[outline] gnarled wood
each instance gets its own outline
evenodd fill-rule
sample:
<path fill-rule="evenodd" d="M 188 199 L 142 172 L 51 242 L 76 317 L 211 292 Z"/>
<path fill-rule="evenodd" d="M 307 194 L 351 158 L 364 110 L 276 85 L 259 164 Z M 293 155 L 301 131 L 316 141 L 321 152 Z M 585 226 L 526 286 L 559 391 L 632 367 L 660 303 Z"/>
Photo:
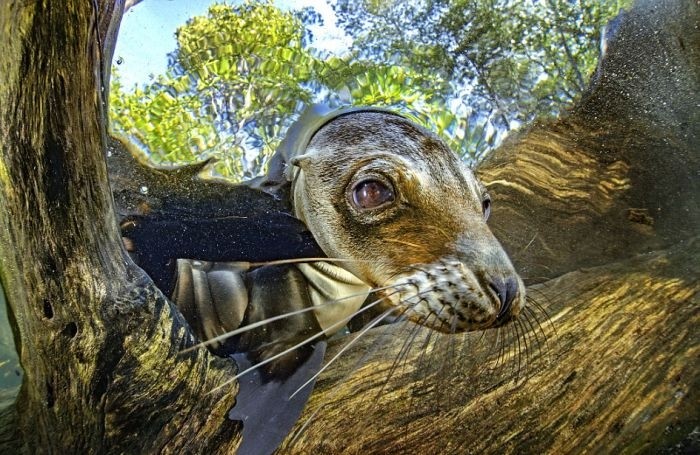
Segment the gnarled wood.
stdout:
<path fill-rule="evenodd" d="M 608 51 L 600 64 L 592 85 L 579 103 L 560 120 L 537 123 L 496 150 L 477 171 L 495 196 L 491 227 L 514 257 L 516 265 L 529 282 L 538 282 L 578 268 L 602 264 L 640 253 L 670 246 L 697 233 L 700 228 L 700 181 L 697 177 L 700 161 L 697 151 L 700 141 L 700 39 L 698 4 L 692 1 L 663 1 L 645 0 L 636 2 L 634 9 L 613 21 L 616 33 L 607 44 Z"/>
<path fill-rule="evenodd" d="M 545 319 L 541 330 L 535 325 L 531 335 L 505 341 L 514 348 L 528 342 L 528 352 L 519 359 L 511 352 L 498 366 L 497 334 L 460 336 L 432 335 L 431 351 L 423 355 L 425 332 L 414 340 L 412 350 L 387 383 L 387 377 L 410 329 L 392 327 L 384 337 L 381 328 L 348 357 L 332 367 L 319 382 L 299 426 L 308 424 L 296 441 L 290 437 L 278 453 L 393 453 L 414 454 L 437 453 L 614 453 L 620 451 L 653 453 L 679 444 L 684 449 L 698 448 L 697 432 L 700 378 L 697 361 L 700 345 L 696 328 L 700 322 L 700 263 L 696 259 L 700 253 L 700 241 L 696 240 L 665 251 L 656 252 L 600 267 L 573 272 L 529 289 L 531 294 L 546 307 L 557 334 Z M 358 370 L 347 376 L 362 355 L 377 345 Z M 519 371 L 520 381 L 514 382 Z"/>
<path fill-rule="evenodd" d="M 179 349 L 194 342 L 185 321 L 142 271 L 133 264 L 123 250 L 114 215 L 104 156 L 104 117 L 101 69 L 110 65 L 102 57 L 102 44 L 121 14 L 123 3 L 74 1 L 59 2 L 3 2 L 0 6 L 0 215 L 0 277 L 14 321 L 20 359 L 26 375 L 15 408 L 3 412 L 1 451 L 85 453 L 184 452 L 206 452 L 216 449 L 232 450 L 238 445 L 237 424 L 222 418 L 234 402 L 235 386 L 206 394 L 234 373 L 232 365 L 201 350 L 187 355 L 178 355 Z M 111 43 L 104 54 L 111 56 Z"/>

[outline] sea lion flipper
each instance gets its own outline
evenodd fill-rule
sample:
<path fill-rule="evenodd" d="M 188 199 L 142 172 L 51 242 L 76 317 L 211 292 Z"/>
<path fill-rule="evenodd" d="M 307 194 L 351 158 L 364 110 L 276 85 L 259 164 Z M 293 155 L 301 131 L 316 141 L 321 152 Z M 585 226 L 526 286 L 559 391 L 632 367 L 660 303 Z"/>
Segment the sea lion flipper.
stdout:
<path fill-rule="evenodd" d="M 199 316 L 197 310 L 193 279 L 193 263 L 189 260 L 177 260 L 177 278 L 171 299 L 176 305 L 181 313 L 192 327 L 199 338 L 203 340 L 203 334 L 195 322 L 199 320 Z"/>
<path fill-rule="evenodd" d="M 212 269 L 207 274 L 208 284 L 213 304 L 214 309 L 223 329 L 227 331 L 233 330 L 239 327 L 244 317 L 248 302 L 248 295 L 244 279 L 243 278 L 244 271 L 238 266 L 225 263 L 214 263 Z"/>
<path fill-rule="evenodd" d="M 322 365 L 326 347 L 326 341 L 320 341 L 309 347 L 313 351 L 294 371 L 291 375 L 283 380 L 270 380 L 258 369 L 253 370 L 239 378 L 239 389 L 235 406 L 229 411 L 229 419 L 243 422 L 242 439 L 237 455 L 270 455 L 280 444 L 297 421 L 313 389 L 315 379 L 295 394 L 299 388 L 318 372 Z M 245 354 L 235 354 L 234 357 L 241 371 L 249 367 L 251 363 Z"/>

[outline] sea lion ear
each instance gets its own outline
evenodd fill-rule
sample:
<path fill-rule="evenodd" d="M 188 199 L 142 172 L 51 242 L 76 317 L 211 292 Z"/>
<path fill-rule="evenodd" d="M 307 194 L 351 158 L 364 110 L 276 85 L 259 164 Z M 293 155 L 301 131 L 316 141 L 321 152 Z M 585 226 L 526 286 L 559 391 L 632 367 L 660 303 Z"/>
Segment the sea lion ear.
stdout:
<path fill-rule="evenodd" d="M 284 174 L 288 182 L 294 180 L 301 170 L 305 170 L 309 168 L 312 158 L 308 153 L 303 155 L 297 156 L 291 159 L 285 169 Z"/>
<path fill-rule="evenodd" d="M 292 158 L 290 162 L 292 166 L 298 167 L 302 169 L 307 169 L 311 161 L 311 156 L 308 154 L 304 154 L 306 155 L 302 155 Z"/>

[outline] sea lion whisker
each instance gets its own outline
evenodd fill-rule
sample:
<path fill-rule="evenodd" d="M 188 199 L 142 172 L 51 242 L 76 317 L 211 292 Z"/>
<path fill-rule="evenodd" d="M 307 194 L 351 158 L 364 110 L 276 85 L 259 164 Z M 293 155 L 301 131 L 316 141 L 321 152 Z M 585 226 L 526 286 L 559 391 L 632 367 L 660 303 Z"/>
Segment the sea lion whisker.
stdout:
<path fill-rule="evenodd" d="M 294 392 L 289 397 L 290 400 L 298 393 L 317 378 L 317 377 L 335 362 L 338 358 L 358 341 L 361 337 L 385 318 L 395 311 L 400 310 L 396 306 L 388 309 L 376 317 L 361 330 L 352 340 L 347 343 L 320 369 L 305 382 Z"/>
<path fill-rule="evenodd" d="M 548 295 L 550 293 L 546 293 L 541 290 L 534 287 L 528 288 L 528 294 L 525 296 L 534 303 L 536 303 L 544 309 L 543 305 L 531 295 L 533 294 L 537 294 L 539 299 L 540 295 L 549 305 L 553 305 L 553 299 L 557 299 L 565 295 L 568 291 L 562 290 L 552 293 L 552 298 Z"/>
<path fill-rule="evenodd" d="M 420 331 L 421 327 L 419 324 L 406 324 L 403 330 L 409 330 L 408 336 L 399 336 L 403 341 L 401 348 L 393 361 L 386 379 L 387 381 L 393 374 L 397 366 L 405 357 L 410 350 L 411 345 Z"/>
<path fill-rule="evenodd" d="M 514 373 L 515 357 L 515 333 L 511 323 L 508 325 L 502 327 L 503 333 L 502 344 L 503 348 L 503 352 L 502 367 L 504 371 L 508 369 L 510 373 Z"/>
<path fill-rule="evenodd" d="M 483 372 L 487 370 L 488 366 L 486 361 L 489 359 L 493 350 L 493 345 L 489 345 L 487 353 L 482 348 L 478 348 L 479 357 L 475 358 L 472 354 L 468 359 L 467 354 L 477 351 L 476 346 L 485 346 L 485 338 L 483 332 L 480 336 L 465 336 L 463 343 L 456 345 L 459 350 L 459 354 L 456 358 L 460 360 L 459 364 L 463 364 L 470 363 L 473 371 L 480 375 Z M 496 331 L 491 331 L 490 336 L 495 336 Z"/>
<path fill-rule="evenodd" d="M 543 305 L 530 295 L 527 295 L 527 302 L 530 303 L 523 308 L 528 311 L 529 311 L 533 318 L 536 322 L 545 341 L 548 352 L 553 352 L 557 349 L 558 341 L 558 336 L 556 326 L 554 322 Z M 540 321 L 540 314 L 543 316 L 547 324 L 543 325 Z M 540 292 L 547 300 L 547 296 Z M 547 335 L 551 329 L 551 336 Z M 550 346 L 550 341 L 554 345 Z"/>
<path fill-rule="evenodd" d="M 529 340 L 530 358 L 528 364 L 528 371 L 532 374 L 535 361 L 541 356 L 542 352 L 542 347 L 541 343 L 539 339 L 536 335 L 534 328 L 527 317 L 522 317 L 520 320 L 521 325 L 525 331 L 525 335 Z"/>
<path fill-rule="evenodd" d="M 422 291 L 424 292 L 419 292 L 414 295 L 404 298 L 400 303 L 409 303 L 408 309 L 420 303 L 420 301 L 413 303 L 407 301 L 414 298 L 419 296 L 423 293 L 429 292 L 431 291 Z M 399 353 L 398 359 L 399 358 L 403 357 L 407 351 L 406 349 L 408 344 L 406 338 Z M 397 358 L 393 363 L 387 378 L 379 392 L 381 395 L 381 390 L 388 381 L 389 377 L 393 374 Z M 420 323 L 418 323 L 413 325 L 414 328 L 413 331 L 415 333 L 419 332 L 421 327 Z M 405 319 L 407 319 L 406 313 L 405 311 L 399 316 Z"/>
<path fill-rule="evenodd" d="M 499 327 L 495 329 L 490 331 L 486 330 L 480 331 L 479 335 L 476 340 L 480 346 L 484 346 L 486 343 L 487 337 L 492 336 L 498 337 L 498 334 L 500 331 Z M 492 355 L 497 344 L 498 343 L 490 343 L 488 350 L 485 355 L 485 358 L 490 358 Z M 465 350 L 465 346 L 471 341 L 469 338 L 465 338 L 464 343 L 462 349 L 462 355 Z"/>
<path fill-rule="evenodd" d="M 469 336 L 461 335 L 463 336 L 455 335 L 455 356 L 452 360 L 453 365 L 464 365 L 466 358 L 466 353 L 470 351 L 469 347 L 473 347 L 475 342 L 479 342 Z M 473 349 L 470 350 L 473 352 Z"/>
<path fill-rule="evenodd" d="M 287 349 L 248 368 L 206 393 L 208 395 L 226 386 L 248 373 L 283 356 L 316 339 L 325 334 L 325 331 L 320 331 L 315 334 L 307 338 Z"/>
<path fill-rule="evenodd" d="M 451 315 L 450 333 L 454 335 L 456 332 L 457 328 L 458 318 L 456 313 L 455 313 Z M 455 338 L 453 337 L 452 337 L 450 338 Z"/>
<path fill-rule="evenodd" d="M 476 363 L 477 367 L 476 371 L 478 375 L 488 370 L 488 364 L 487 360 L 491 358 L 496 348 L 496 343 L 489 343 L 487 350 L 482 356 L 482 361 Z M 477 338 L 476 336 L 476 342 L 480 346 L 486 346 L 486 340 L 487 336 L 498 337 L 501 328 L 497 328 L 491 331 L 482 330 Z M 471 337 L 465 337 L 464 342 L 460 347 L 461 348 L 459 359 L 462 363 L 462 359 L 473 352 L 474 352 L 474 349 L 467 349 L 468 344 L 474 341 Z M 479 352 L 483 352 L 483 349 L 479 348 Z"/>
<path fill-rule="evenodd" d="M 234 378 L 239 378 L 251 371 L 280 357 L 281 357 L 326 333 L 325 331 L 321 330 L 321 331 L 309 337 L 284 351 L 279 353 L 252 366 L 242 372 L 238 373 Z M 330 329 L 346 324 L 350 318 L 362 313 L 375 306 L 393 294 L 388 295 L 380 298 L 362 307 L 351 316 L 340 320 L 331 325 Z M 392 308 L 394 311 L 396 308 Z"/>
<path fill-rule="evenodd" d="M 546 320 L 549 324 L 554 334 L 555 339 L 557 335 L 555 325 L 549 314 L 546 310 L 542 304 L 529 294 L 528 294 L 526 298 L 528 303 L 529 303 L 539 311 L 544 316 Z M 542 293 L 541 293 L 546 299 L 548 297 Z M 526 305 L 525 308 L 529 308 L 529 305 Z M 531 310 L 535 310 L 532 307 Z"/>
<path fill-rule="evenodd" d="M 501 361 L 500 367 L 502 372 L 505 372 L 510 367 L 511 372 L 513 368 L 514 351 L 514 347 L 515 343 L 514 338 L 514 333 L 511 325 L 507 326 L 501 327 L 502 334 L 501 343 L 503 355 Z"/>
<path fill-rule="evenodd" d="M 516 253 L 514 256 L 518 256 L 526 251 L 533 243 L 537 237 L 538 235 L 537 231 L 532 238 L 526 245 L 526 246 Z"/>
<path fill-rule="evenodd" d="M 343 376 L 337 383 L 341 383 L 357 370 L 359 366 L 363 364 L 377 349 L 381 342 L 382 338 L 386 337 L 397 325 L 392 324 L 390 325 L 385 325 L 378 339 L 373 344 L 371 348 L 367 350 Z M 327 402 L 321 405 L 308 417 L 304 423 L 294 434 L 292 440 L 292 444 L 297 440 L 319 412 L 332 402 L 333 397 L 343 389 L 341 388 L 336 388 L 330 392 Z M 405 313 L 396 318 L 406 320 Z M 402 322 L 401 320 L 396 322 Z"/>
<path fill-rule="evenodd" d="M 514 330 L 516 334 L 517 354 L 517 364 L 516 383 L 520 378 L 521 372 L 523 371 L 524 361 L 523 357 L 524 347 L 526 352 L 526 347 L 523 341 L 521 344 L 522 334 L 519 325 L 516 323 L 512 324 Z M 517 320 L 513 321 L 517 322 Z"/>
<path fill-rule="evenodd" d="M 422 345 L 419 349 L 419 353 L 420 353 L 416 362 L 417 368 L 415 368 L 413 373 L 414 381 L 414 388 L 416 387 L 420 380 L 425 380 L 430 375 L 435 372 L 429 368 L 435 363 L 429 362 L 428 357 L 436 351 L 432 349 L 431 354 L 428 354 L 428 348 L 432 342 L 434 345 L 437 341 L 432 336 L 438 332 L 429 329 Z M 409 398 L 409 409 L 413 409 L 414 407 L 413 403 L 416 398 L 416 394 L 412 392 Z M 407 349 L 405 357 L 401 361 L 402 368 L 405 369 L 408 362 L 408 351 Z M 411 340 L 412 345 L 420 332 L 421 331 L 416 330 L 414 336 Z M 388 384 L 388 380 L 384 382 L 383 389 Z"/>
<path fill-rule="evenodd" d="M 425 360 L 425 356 L 428 350 L 428 346 L 429 346 L 431 342 L 435 342 L 433 339 L 433 335 L 438 333 L 430 329 L 427 334 L 426 338 L 420 350 L 420 354 L 418 359 L 417 364 L 420 369 L 423 369 L 424 364 Z M 428 315 L 424 318 L 427 319 Z"/>
<path fill-rule="evenodd" d="M 419 322 L 406 327 L 411 327 L 411 332 L 408 337 L 405 337 L 401 348 L 391 365 L 390 369 L 381 386 L 377 392 L 375 397 L 379 398 L 382 394 L 385 388 L 398 368 L 400 364 L 404 365 L 411 347 L 417 337 L 421 332 L 422 327 Z"/>
<path fill-rule="evenodd" d="M 448 345 L 445 350 L 437 350 L 442 353 L 442 358 L 440 367 L 436 369 L 438 373 L 446 369 L 446 365 L 448 361 L 452 354 L 451 349 L 452 351 L 454 336 L 448 336 L 449 340 L 447 341 Z M 434 313 L 436 318 L 440 317 L 439 316 L 446 307 L 447 306 L 443 305 L 438 313 Z M 436 340 L 436 344 L 437 343 L 444 338 L 440 338 Z M 449 335 L 453 335 L 453 332 L 450 332 Z"/>
<path fill-rule="evenodd" d="M 270 323 L 297 315 L 312 311 L 316 309 L 335 304 L 354 297 L 364 294 L 365 293 L 352 293 L 336 299 L 330 300 L 321 304 L 308 307 L 296 310 L 261 320 L 238 328 L 220 335 L 201 342 L 180 351 L 180 354 L 184 354 L 199 348 L 214 344 L 240 334 L 260 327 Z M 371 288 L 369 292 L 374 292 L 392 289 L 399 289 L 401 285 L 391 285 L 386 287 Z M 360 313 L 356 312 L 351 317 Z"/>
<path fill-rule="evenodd" d="M 548 357 L 551 356 L 554 351 L 550 345 L 550 341 L 556 344 L 557 342 L 556 332 L 553 332 L 552 336 L 549 336 L 545 328 L 540 322 L 538 318 L 538 314 L 529 306 L 525 308 L 527 316 L 533 320 L 537 327 L 537 330 L 540 334 L 544 342 L 544 349 Z"/>
<path fill-rule="evenodd" d="M 320 331 L 287 349 L 251 366 L 243 371 L 239 373 L 232 378 L 219 385 L 207 393 L 207 395 L 229 384 L 235 380 L 256 369 L 292 352 L 302 346 L 326 334 L 325 330 L 320 330 Z M 361 308 L 357 313 L 360 313 L 369 309 L 378 304 L 387 297 L 382 297 Z M 338 321 L 331 326 L 331 328 L 347 323 L 347 318 Z"/>
<path fill-rule="evenodd" d="M 530 315 L 523 310 L 520 317 L 522 324 L 525 329 L 527 335 L 530 340 L 531 349 L 533 356 L 537 353 L 542 353 L 542 344 L 540 340 L 537 332 L 534 325 L 532 324 Z"/>
<path fill-rule="evenodd" d="M 434 330 L 430 330 L 420 350 L 420 354 L 418 357 L 418 370 L 425 378 L 426 372 L 433 374 L 440 371 L 444 365 L 444 363 L 439 367 L 435 367 L 436 361 L 431 361 L 441 349 L 435 349 L 435 345 L 441 341 L 439 332 Z M 431 343 L 434 345 L 428 354 L 428 348 Z M 432 315 L 436 313 L 432 313 L 426 315 L 426 319 Z"/>
<path fill-rule="evenodd" d="M 295 431 L 291 439 L 290 445 L 294 445 L 299 438 L 305 431 L 307 427 L 311 424 L 318 413 L 331 404 L 333 403 L 330 399 L 319 406 L 306 420 L 302 426 Z M 342 389 L 337 388 L 330 392 L 329 398 L 333 397 L 336 394 Z"/>
<path fill-rule="evenodd" d="M 411 331 L 408 337 L 404 338 L 401 349 L 398 355 L 394 358 L 389 371 L 382 382 L 381 386 L 374 395 L 376 399 L 372 400 L 373 408 L 379 405 L 382 396 L 387 386 L 400 367 L 404 372 L 408 358 L 408 354 L 419 334 L 423 332 L 422 322 L 430 315 L 423 315 L 420 319 L 411 325 Z M 418 359 L 416 372 L 422 371 L 422 357 L 425 353 L 426 344 L 424 342 L 423 349 L 419 350 L 420 354 L 420 358 Z M 427 336 L 428 339 L 433 332 L 431 329 Z M 409 408 L 413 407 L 409 403 Z M 416 377 L 413 382 L 419 378 Z M 411 400 L 414 398 L 411 395 Z"/>
<path fill-rule="evenodd" d="M 505 335 L 505 329 L 502 327 L 498 327 L 495 332 L 493 342 L 493 344 L 489 350 L 486 359 L 490 359 L 490 362 L 484 362 L 485 366 L 489 364 L 491 365 L 492 370 L 495 374 L 501 371 L 503 363 L 504 349 L 504 344 L 503 339 Z"/>
<path fill-rule="evenodd" d="M 430 275 L 430 271 L 424 268 L 421 268 L 421 266 L 417 264 L 411 264 L 413 265 L 408 265 L 404 268 L 407 270 L 418 271 L 423 273 L 427 275 Z"/>
<path fill-rule="evenodd" d="M 367 309 L 366 306 L 376 304 L 382 300 L 385 300 L 399 292 L 401 285 L 392 285 L 381 288 L 376 288 L 376 290 L 396 289 L 397 291 L 380 297 L 378 300 L 366 305 L 361 307 L 352 313 L 348 314 L 344 319 L 346 323 L 356 316 L 360 315 L 362 313 Z M 262 348 L 274 345 L 285 342 L 285 340 L 276 340 L 266 343 L 262 344 L 257 348 Z M 317 305 L 310 308 L 312 310 L 336 301 L 342 299 L 337 299 L 332 302 L 327 302 L 321 305 Z M 342 298 L 347 298 L 351 297 L 350 295 L 349 296 L 345 296 Z M 398 317 L 405 317 L 403 314 Z M 358 331 L 354 331 L 350 333 L 355 333 Z M 394 308 L 398 310 L 401 308 Z M 308 308 L 303 310 L 309 310 Z M 394 322 L 400 322 L 399 320 Z"/>
<path fill-rule="evenodd" d="M 446 334 L 435 339 L 436 348 L 431 353 L 434 359 L 431 363 L 439 366 L 433 366 L 434 371 L 432 375 L 435 379 L 436 384 L 447 381 L 451 372 L 453 371 L 451 367 L 454 363 L 456 343 L 456 338 L 451 327 L 456 327 L 455 323 L 455 315 L 452 315 L 450 326 L 450 331 Z M 436 396 L 436 401 L 441 401 L 445 398 L 446 389 L 438 387 L 432 392 L 440 396 Z"/>
<path fill-rule="evenodd" d="M 505 344 L 503 340 L 505 335 L 503 331 L 508 330 L 501 327 L 499 327 L 496 333 L 496 338 L 495 343 L 497 347 L 498 352 L 494 366 L 495 371 L 502 366 L 502 362 L 504 362 L 505 350 Z"/>
<path fill-rule="evenodd" d="M 372 262 L 371 260 L 344 258 L 314 257 L 304 258 L 282 259 L 260 262 L 253 262 L 241 261 L 229 262 L 233 265 L 238 266 L 245 270 L 259 267 L 268 266 L 284 265 L 304 263 L 317 262 L 346 263 L 368 262 Z"/>
<path fill-rule="evenodd" d="M 413 324 L 413 328 L 410 337 L 405 338 L 399 353 L 394 360 L 386 377 L 376 395 L 378 399 L 388 383 L 403 360 L 407 359 L 410 348 L 423 327 L 423 323 L 433 314 L 431 313 L 425 315 L 420 315 L 421 317 Z M 417 293 L 404 299 L 402 302 L 406 302 L 408 300 L 419 296 L 422 294 L 431 292 L 431 290 L 426 290 Z M 418 302 L 412 303 L 409 302 L 413 307 L 421 302 L 420 299 Z M 421 349 L 421 357 L 424 353 L 426 349 Z M 433 331 L 428 331 L 428 337 L 429 338 Z M 405 317 L 406 313 L 405 312 L 401 315 Z"/>
<path fill-rule="evenodd" d="M 516 354 L 517 342 L 516 344 L 517 338 L 513 323 L 508 325 L 509 338 L 509 342 L 507 345 L 507 350 L 508 356 L 507 360 L 511 365 L 510 373 L 516 375 L 517 369 Z"/>
<path fill-rule="evenodd" d="M 427 248 L 423 245 L 417 244 L 403 240 L 392 238 L 384 238 L 383 240 L 387 242 L 391 242 L 408 246 L 425 251 L 427 251 Z"/>
<path fill-rule="evenodd" d="M 521 367 L 520 363 L 521 361 L 521 347 L 520 342 L 519 333 L 515 324 L 510 324 L 513 339 L 512 343 L 513 343 L 512 357 L 513 365 L 513 370 L 512 368 L 516 383 L 519 378 Z"/>
<path fill-rule="evenodd" d="M 474 340 L 468 336 L 464 336 L 462 345 L 459 345 L 459 353 L 456 357 L 457 363 L 462 363 L 465 358 L 475 350 L 467 347 L 472 343 L 476 343 L 480 346 L 484 346 L 485 344 L 486 337 L 494 333 L 498 334 L 498 327 L 494 330 L 488 331 L 486 330 L 480 331 L 478 337 Z M 488 347 L 488 351 L 482 355 L 485 362 L 481 362 L 480 369 L 476 371 L 482 371 L 486 369 L 487 365 L 485 360 L 490 358 L 494 350 L 494 344 L 492 344 Z M 480 347 L 479 352 L 483 351 Z"/>
<path fill-rule="evenodd" d="M 445 239 L 449 242 L 453 241 L 455 239 L 449 235 L 444 229 L 438 226 L 431 224 L 427 224 L 423 227 L 426 228 L 431 228 L 436 230 L 445 237 Z"/>
<path fill-rule="evenodd" d="M 536 343 L 538 352 L 543 353 L 543 342 L 540 338 L 540 334 L 538 333 L 538 329 L 536 325 L 532 321 L 533 318 L 529 311 L 523 311 L 521 315 L 524 319 L 524 323 L 528 325 L 529 329 L 528 331 L 534 339 Z M 546 336 L 543 341 L 546 343 Z M 546 351 L 546 345 L 544 349 Z"/>
<path fill-rule="evenodd" d="M 513 323 L 519 335 L 519 339 L 522 340 L 522 348 L 521 355 L 523 359 L 522 366 L 522 371 L 525 372 L 525 376 L 527 373 L 527 366 L 529 363 L 529 344 L 520 318 L 513 321 Z"/>
<path fill-rule="evenodd" d="M 531 356 L 533 355 L 530 343 L 528 339 L 528 331 L 524 324 L 522 319 L 518 318 L 513 322 L 519 327 L 524 346 L 525 356 L 524 368 L 525 378 L 526 379 L 529 377 L 530 367 L 532 360 Z"/>

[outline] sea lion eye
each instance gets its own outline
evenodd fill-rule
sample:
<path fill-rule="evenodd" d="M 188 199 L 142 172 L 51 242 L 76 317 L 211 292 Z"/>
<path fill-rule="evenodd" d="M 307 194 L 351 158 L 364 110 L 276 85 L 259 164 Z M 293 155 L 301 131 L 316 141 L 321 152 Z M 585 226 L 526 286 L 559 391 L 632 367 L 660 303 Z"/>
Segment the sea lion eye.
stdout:
<path fill-rule="evenodd" d="M 351 199 L 353 204 L 356 208 L 364 210 L 377 208 L 394 201 L 395 197 L 393 188 L 389 185 L 381 181 L 373 179 L 360 181 L 353 186 Z"/>
<path fill-rule="evenodd" d="M 491 199 L 487 196 L 483 199 L 482 204 L 482 211 L 485 219 L 488 219 L 490 215 L 491 209 Z"/>

